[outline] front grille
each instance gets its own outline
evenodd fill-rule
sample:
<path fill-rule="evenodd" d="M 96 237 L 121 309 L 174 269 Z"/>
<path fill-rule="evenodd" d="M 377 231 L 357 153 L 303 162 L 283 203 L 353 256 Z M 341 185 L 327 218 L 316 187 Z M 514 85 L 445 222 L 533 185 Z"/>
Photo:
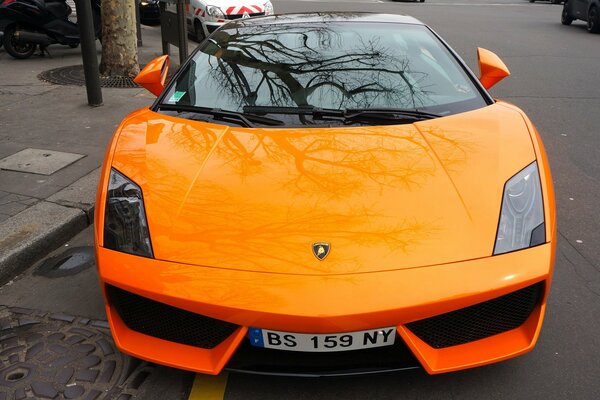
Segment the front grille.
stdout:
<path fill-rule="evenodd" d="M 206 349 L 211 349 L 218 345 L 235 332 L 238 326 L 230 323 L 194 313 L 143 297 L 107 284 L 107 292 L 110 304 L 114 307 L 127 327 L 137 332 L 165 340 Z"/>
<path fill-rule="evenodd" d="M 433 348 L 444 348 L 470 342 L 492 336 L 521 326 L 530 315 L 540 299 L 543 289 L 543 283 L 541 282 L 522 289 L 494 299 L 448 313 L 410 323 L 406 325 L 414 334 Z"/>
<path fill-rule="evenodd" d="M 226 15 L 226 19 L 231 20 L 235 20 L 243 18 L 243 14 L 228 14 L 230 15 Z M 263 12 L 259 13 L 253 13 L 249 14 L 248 13 L 249 17 L 254 17 L 263 16 L 266 14 Z"/>

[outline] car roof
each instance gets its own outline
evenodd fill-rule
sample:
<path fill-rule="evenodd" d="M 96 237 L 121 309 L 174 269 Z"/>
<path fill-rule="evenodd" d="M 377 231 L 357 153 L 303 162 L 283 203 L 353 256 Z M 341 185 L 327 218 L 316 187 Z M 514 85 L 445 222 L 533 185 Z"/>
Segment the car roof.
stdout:
<path fill-rule="evenodd" d="M 336 22 L 357 22 L 380 23 L 395 23 L 419 25 L 425 24 L 413 17 L 405 15 L 361 12 L 316 12 L 314 13 L 300 13 L 280 14 L 269 16 L 244 19 L 236 20 L 227 24 L 227 28 L 236 25 L 240 26 L 280 24 L 306 24 Z"/>

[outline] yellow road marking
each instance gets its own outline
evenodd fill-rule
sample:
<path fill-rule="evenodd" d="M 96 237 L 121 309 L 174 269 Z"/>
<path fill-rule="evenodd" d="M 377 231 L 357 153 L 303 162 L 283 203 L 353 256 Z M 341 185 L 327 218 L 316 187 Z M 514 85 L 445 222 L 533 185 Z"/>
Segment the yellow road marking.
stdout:
<path fill-rule="evenodd" d="M 196 375 L 188 400 L 223 400 L 226 388 L 228 375 L 225 371 L 220 374 L 215 376 L 199 374 Z"/>

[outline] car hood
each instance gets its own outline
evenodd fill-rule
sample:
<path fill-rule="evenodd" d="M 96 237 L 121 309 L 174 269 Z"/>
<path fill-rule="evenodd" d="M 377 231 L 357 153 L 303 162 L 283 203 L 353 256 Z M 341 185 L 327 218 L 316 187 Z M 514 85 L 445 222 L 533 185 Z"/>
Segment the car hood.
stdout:
<path fill-rule="evenodd" d="M 420 267 L 486 257 L 493 252 L 504 183 L 512 176 L 535 159 L 531 139 L 521 112 L 509 105 L 497 103 L 475 111 L 406 125 L 332 128 L 264 129 L 239 128 L 180 119 L 145 110 L 133 114 L 123 124 L 114 149 L 112 165 L 139 184 L 143 192 L 154 254 L 157 259 L 209 267 L 292 274 L 350 274 Z M 312 247 L 317 241 L 330 244 L 330 254 L 321 261 L 313 253 Z"/>

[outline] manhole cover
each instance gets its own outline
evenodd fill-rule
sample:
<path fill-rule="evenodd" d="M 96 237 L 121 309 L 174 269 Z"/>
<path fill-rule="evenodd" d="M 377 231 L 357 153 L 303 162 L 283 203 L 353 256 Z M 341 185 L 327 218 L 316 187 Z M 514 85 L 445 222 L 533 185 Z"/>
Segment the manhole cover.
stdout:
<path fill-rule="evenodd" d="M 0 399 L 30 400 L 37 399 L 126 400 L 130 400 L 137 394 L 140 387 L 153 372 L 155 366 L 121 354 L 114 346 L 105 321 L 98 321 L 62 314 L 47 314 L 25 309 L 0 307 Z"/>
<path fill-rule="evenodd" d="M 83 67 L 82 65 L 76 65 L 72 66 L 69 66 L 57 68 L 42 72 L 38 75 L 38 79 L 60 85 L 66 85 L 85 86 L 85 79 Z M 139 88 L 140 86 L 135 83 L 132 78 L 126 77 L 104 77 L 100 76 L 100 83 L 101 87 L 112 88 Z"/>

